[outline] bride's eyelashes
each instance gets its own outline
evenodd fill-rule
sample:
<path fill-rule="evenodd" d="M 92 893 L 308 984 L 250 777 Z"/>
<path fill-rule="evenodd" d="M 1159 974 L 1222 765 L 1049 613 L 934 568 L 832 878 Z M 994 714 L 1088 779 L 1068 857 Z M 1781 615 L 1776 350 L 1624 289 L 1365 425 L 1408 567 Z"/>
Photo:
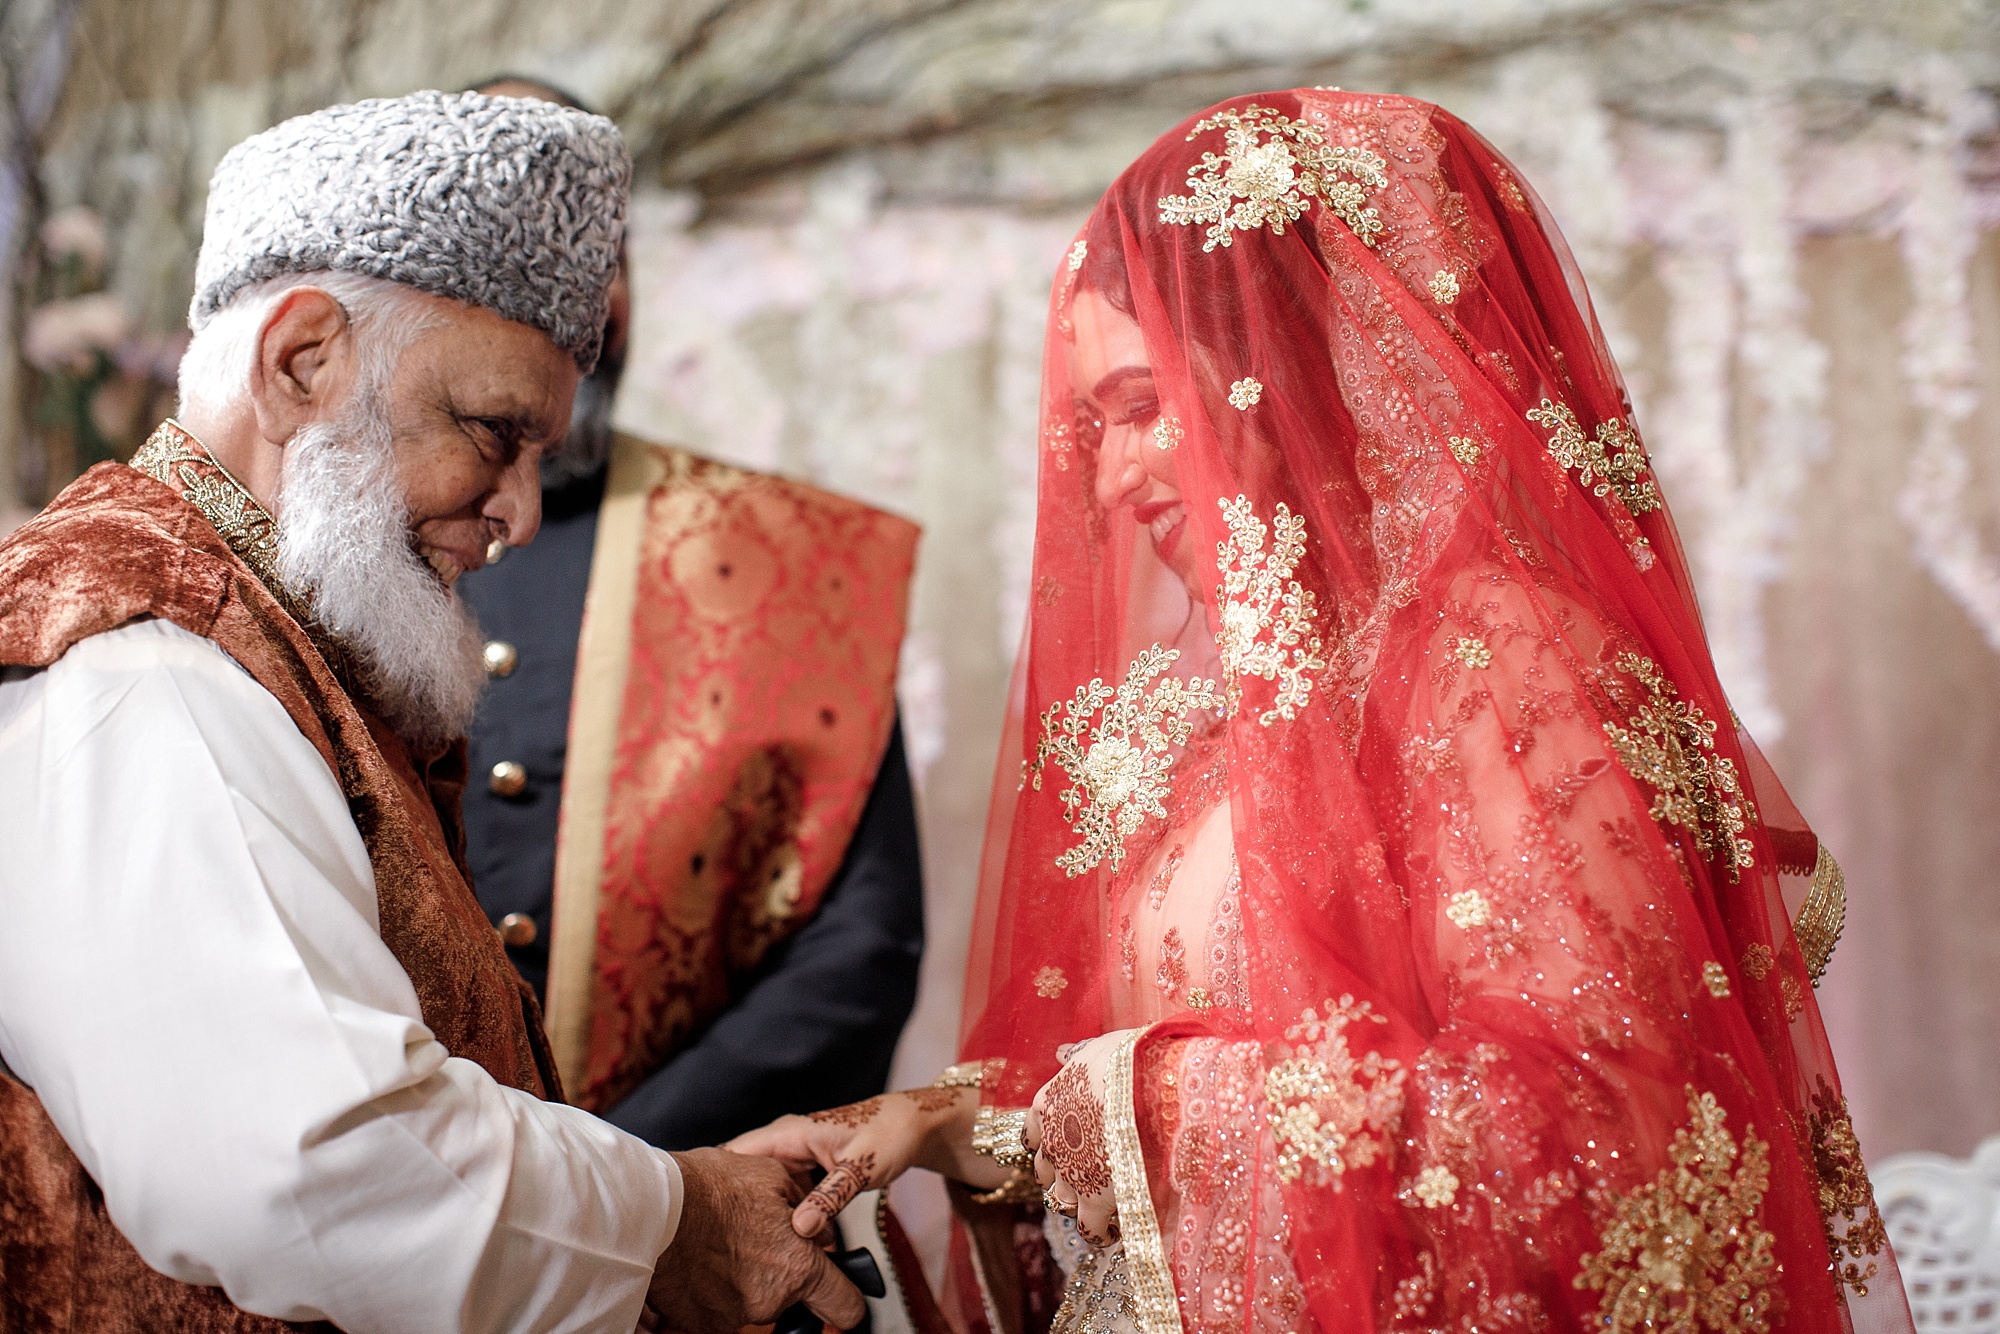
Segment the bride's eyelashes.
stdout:
<path fill-rule="evenodd" d="M 1119 395 L 1112 403 L 1105 405 L 1108 424 L 1116 426 L 1144 425 L 1159 416 L 1160 406 L 1158 398 L 1149 381 L 1141 387 L 1134 385 L 1134 392 Z"/>

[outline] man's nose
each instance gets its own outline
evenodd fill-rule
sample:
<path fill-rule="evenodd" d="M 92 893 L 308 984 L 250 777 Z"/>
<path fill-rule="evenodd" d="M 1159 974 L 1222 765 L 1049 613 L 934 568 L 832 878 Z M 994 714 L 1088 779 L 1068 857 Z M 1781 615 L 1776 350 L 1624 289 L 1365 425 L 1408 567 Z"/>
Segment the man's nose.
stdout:
<path fill-rule="evenodd" d="M 483 514 L 495 527 L 496 535 L 508 546 L 526 546 L 538 532 L 541 515 L 541 496 L 539 452 L 525 449 L 502 476 L 500 482 L 483 508 Z"/>
<path fill-rule="evenodd" d="M 1099 452 L 1095 481 L 1096 497 L 1101 508 L 1108 510 L 1116 508 L 1144 486 L 1148 479 L 1148 473 L 1128 443 L 1132 433 L 1120 431 L 1121 440 L 1116 444 L 1108 439 Z"/>

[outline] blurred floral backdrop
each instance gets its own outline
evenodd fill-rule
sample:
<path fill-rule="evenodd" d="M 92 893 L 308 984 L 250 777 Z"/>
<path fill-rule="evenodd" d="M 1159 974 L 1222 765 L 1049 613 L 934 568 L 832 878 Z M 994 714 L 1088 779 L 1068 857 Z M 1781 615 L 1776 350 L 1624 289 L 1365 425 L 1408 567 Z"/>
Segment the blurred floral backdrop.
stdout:
<path fill-rule="evenodd" d="M 1849 931 L 1821 992 L 1870 1157 L 1919 1146 L 1961 1153 L 2000 1125 L 2000 172 L 2000 7 L 1982 0 L 646 0 L 420 2 L 416 0 L 8 0 L 0 13 L 8 152 L 0 209 L 12 269 L 0 370 L 0 503 L 19 517 L 93 460 L 127 453 L 168 406 L 208 171 L 230 143 L 286 115 L 336 100 L 527 72 L 565 86 L 618 118 L 642 166 L 632 241 L 638 322 L 619 418 L 628 429 L 817 481 L 919 519 L 926 529 L 902 685 L 930 870 L 932 941 L 924 994 L 898 1073 L 923 1080 L 950 1056 L 978 846 L 1007 677 L 1026 606 L 1040 337 L 1053 266 L 1098 192 L 1152 137 L 1210 101 L 1244 91 L 1316 83 L 1414 93 L 1447 104 L 1512 154 L 1564 223 L 1631 380 L 1640 422 L 1692 551 L 1715 652 L 1736 706 L 1848 869 Z"/>

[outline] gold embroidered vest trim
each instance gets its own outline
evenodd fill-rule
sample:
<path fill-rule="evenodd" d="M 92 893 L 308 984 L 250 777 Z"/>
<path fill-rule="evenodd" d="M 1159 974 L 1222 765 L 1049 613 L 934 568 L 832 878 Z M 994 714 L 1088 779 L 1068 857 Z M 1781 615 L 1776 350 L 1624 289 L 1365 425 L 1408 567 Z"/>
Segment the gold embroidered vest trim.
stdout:
<path fill-rule="evenodd" d="M 277 522 L 252 493 L 187 430 L 171 418 L 162 422 L 130 460 L 131 467 L 170 487 L 202 514 L 237 558 L 241 560 L 298 624 L 350 691 L 356 680 L 352 661 L 317 620 L 307 600 L 290 587 L 277 571 L 279 540 Z"/>

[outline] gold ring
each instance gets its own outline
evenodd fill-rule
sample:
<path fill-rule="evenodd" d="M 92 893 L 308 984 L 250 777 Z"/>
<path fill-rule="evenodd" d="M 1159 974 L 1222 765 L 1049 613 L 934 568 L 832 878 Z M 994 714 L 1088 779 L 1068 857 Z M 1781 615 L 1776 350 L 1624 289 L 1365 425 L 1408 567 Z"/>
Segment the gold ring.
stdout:
<path fill-rule="evenodd" d="M 1074 1219 L 1077 1217 L 1077 1205 L 1073 1204 L 1066 1205 L 1056 1197 L 1053 1186 L 1044 1188 L 1042 1193 L 1045 1206 L 1050 1212 Z"/>

